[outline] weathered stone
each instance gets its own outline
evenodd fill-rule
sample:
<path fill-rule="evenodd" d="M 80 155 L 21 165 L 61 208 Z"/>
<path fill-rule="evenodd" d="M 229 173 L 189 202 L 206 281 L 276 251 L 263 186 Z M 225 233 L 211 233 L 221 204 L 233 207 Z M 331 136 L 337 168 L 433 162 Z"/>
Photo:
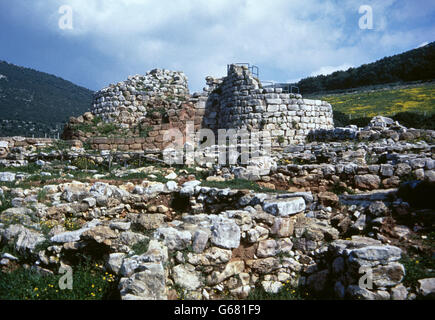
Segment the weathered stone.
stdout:
<path fill-rule="evenodd" d="M 192 265 L 186 264 L 182 264 L 175 266 L 172 270 L 172 275 L 175 283 L 181 287 L 187 290 L 195 290 L 199 288 L 202 284 L 200 278 L 200 273 L 196 271 Z"/>
<path fill-rule="evenodd" d="M 433 299 L 435 299 L 435 278 L 425 278 L 427 279 L 422 279 L 418 280 L 418 291 L 420 295 L 426 298 Z"/>
<path fill-rule="evenodd" d="M 406 300 L 406 299 L 408 295 L 408 291 L 404 285 L 403 284 L 399 284 L 399 285 L 391 289 L 391 299 L 394 300 Z"/>
<path fill-rule="evenodd" d="M 182 250 L 187 248 L 191 243 L 192 236 L 190 232 L 178 230 L 174 228 L 170 227 L 159 227 L 154 235 L 157 239 L 161 239 L 170 250 Z"/>
<path fill-rule="evenodd" d="M 293 221 L 289 218 L 275 218 L 273 226 L 271 228 L 271 233 L 276 236 L 282 238 L 288 237 L 292 236 L 292 235 L 294 231 L 294 226 Z"/>
<path fill-rule="evenodd" d="M 196 253 L 200 253 L 203 252 L 207 245 L 209 238 L 209 234 L 206 232 L 201 230 L 197 230 L 199 231 L 196 231 L 193 237 L 193 243 L 192 247 L 194 252 Z"/>
<path fill-rule="evenodd" d="M 117 233 L 115 232 L 110 228 L 106 226 L 97 226 L 86 231 L 81 234 L 80 238 L 84 240 L 91 240 L 101 244 L 102 243 L 106 243 L 107 240 L 114 239 L 118 237 Z"/>
<path fill-rule="evenodd" d="M 211 234 L 211 242 L 215 245 L 227 249 L 238 248 L 240 244 L 240 240 L 241 232 L 239 227 L 234 221 L 224 218 L 215 221 L 211 228 L 212 233 Z"/>
<path fill-rule="evenodd" d="M 121 299 L 126 300 L 163 300 L 167 298 L 166 294 L 165 277 L 165 272 L 161 263 L 146 263 L 141 266 L 142 271 L 135 273 L 130 277 L 121 279 L 119 287 L 120 287 Z"/>
<path fill-rule="evenodd" d="M 141 214 L 137 216 L 135 220 L 135 224 L 136 224 L 145 230 L 152 230 L 156 229 L 161 226 L 164 222 L 166 217 L 164 214 Z"/>
<path fill-rule="evenodd" d="M 235 261 L 228 263 L 223 271 L 221 272 L 214 271 L 207 279 L 207 283 L 210 285 L 216 285 L 233 276 L 239 274 L 243 272 L 245 265 L 246 264 L 242 261 Z"/>
<path fill-rule="evenodd" d="M 380 180 L 379 176 L 375 175 L 371 175 L 367 174 L 368 175 L 356 175 L 354 179 L 355 179 L 355 187 L 361 189 L 370 189 L 368 190 L 378 189 L 380 185 L 381 180 Z"/>
<path fill-rule="evenodd" d="M 126 255 L 125 253 L 113 253 L 111 254 L 110 254 L 107 262 L 106 263 L 106 268 L 111 272 L 115 274 L 118 274 L 121 268 L 123 261 L 123 260 Z"/>
<path fill-rule="evenodd" d="M 295 198 L 284 199 L 270 200 L 264 201 L 263 208 L 265 211 L 273 215 L 278 216 L 284 217 L 302 212 L 306 209 L 305 200 L 301 197 L 297 197 Z"/>
<path fill-rule="evenodd" d="M 362 266 L 363 265 L 367 265 L 374 266 L 380 264 L 386 264 L 392 262 L 398 261 L 401 257 L 402 252 L 400 248 L 394 246 L 387 245 L 383 246 L 369 246 L 359 249 L 355 249 L 350 252 L 349 259 L 350 262 L 355 262 Z"/>
<path fill-rule="evenodd" d="M 392 262 L 386 266 L 378 266 L 373 268 L 372 272 L 373 278 L 373 282 L 376 286 L 381 287 L 390 287 L 398 285 L 402 281 L 405 274 L 405 270 L 402 264 L 396 262 Z"/>
<path fill-rule="evenodd" d="M 266 240 L 260 241 L 257 250 L 257 256 L 260 258 L 272 257 L 276 255 L 278 250 L 278 245 L 276 241 L 271 239 L 270 240 Z"/>

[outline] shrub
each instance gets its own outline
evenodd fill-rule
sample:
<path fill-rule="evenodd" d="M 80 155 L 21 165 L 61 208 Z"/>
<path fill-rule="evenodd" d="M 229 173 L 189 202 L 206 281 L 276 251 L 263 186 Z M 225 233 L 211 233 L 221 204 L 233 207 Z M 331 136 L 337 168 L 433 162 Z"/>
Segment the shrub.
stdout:
<path fill-rule="evenodd" d="M 79 156 L 81 157 L 78 157 L 72 161 L 72 165 L 82 170 L 95 169 L 99 168 L 98 167 L 95 162 L 95 161 L 89 158 L 84 156 Z"/>

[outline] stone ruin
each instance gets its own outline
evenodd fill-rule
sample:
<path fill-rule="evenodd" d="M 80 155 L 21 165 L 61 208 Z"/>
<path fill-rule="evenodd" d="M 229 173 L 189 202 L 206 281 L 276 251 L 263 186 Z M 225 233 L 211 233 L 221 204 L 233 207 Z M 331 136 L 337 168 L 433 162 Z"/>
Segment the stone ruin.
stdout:
<path fill-rule="evenodd" d="M 228 67 L 228 75 L 220 79 L 206 77 L 207 84 L 202 93 L 189 94 L 187 78 L 184 73 L 157 69 L 150 71 L 144 76 L 130 76 L 127 81 L 114 84 L 97 92 L 89 112 L 77 118 L 71 118 L 64 131 L 63 138 L 67 140 L 79 140 L 90 144 L 93 149 L 130 151 L 165 149 L 172 141 L 164 141 L 163 136 L 167 129 L 177 129 L 182 132 L 186 142 L 186 126 L 189 121 L 193 122 L 195 131 L 202 128 L 211 129 L 216 132 L 220 129 L 246 129 L 251 132 L 261 130 L 268 132 L 271 136 L 272 147 L 282 147 L 286 145 L 303 143 L 312 131 L 333 129 L 333 117 L 331 105 L 324 101 L 303 99 L 300 94 L 284 93 L 282 88 L 265 87 L 251 72 L 247 66 L 233 64 Z M 98 125 L 102 128 L 108 124 L 114 124 L 107 130 L 99 130 Z M 83 130 L 83 124 L 88 124 L 87 130 Z M 97 116 L 101 123 L 95 122 Z"/>

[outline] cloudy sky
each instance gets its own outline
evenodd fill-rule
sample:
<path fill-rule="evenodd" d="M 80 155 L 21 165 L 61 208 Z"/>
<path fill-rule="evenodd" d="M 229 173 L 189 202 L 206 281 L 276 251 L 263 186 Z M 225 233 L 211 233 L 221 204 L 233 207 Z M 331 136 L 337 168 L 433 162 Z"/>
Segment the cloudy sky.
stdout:
<path fill-rule="evenodd" d="M 224 76 L 228 62 L 249 62 L 260 67 L 260 79 L 284 82 L 296 81 L 307 76 L 330 72 L 375 61 L 381 58 L 415 48 L 435 40 L 435 1 L 428 0 L 207 0 L 6 0 L 0 0 L 0 60 L 54 74 L 90 89 L 97 90 L 111 83 L 121 81 L 131 74 L 143 74 L 156 67 L 184 71 L 188 76 L 191 91 L 201 91 L 207 75 Z M 64 4 L 72 8 L 72 29 L 59 28 L 59 20 L 66 24 L 65 11 L 58 12 Z M 358 12 L 361 6 L 371 6 L 373 17 L 373 29 L 360 29 L 360 22 L 367 23 L 367 11 Z"/>

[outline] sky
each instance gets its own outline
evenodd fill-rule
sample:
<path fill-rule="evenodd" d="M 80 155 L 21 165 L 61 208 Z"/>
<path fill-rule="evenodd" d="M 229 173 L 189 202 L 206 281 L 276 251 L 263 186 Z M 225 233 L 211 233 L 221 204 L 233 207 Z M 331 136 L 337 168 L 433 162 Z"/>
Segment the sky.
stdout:
<path fill-rule="evenodd" d="M 435 1 L 431 0 L 264 0 L 59 0 L 0 0 L 0 60 L 56 75 L 92 90 L 98 90 L 110 84 L 125 80 L 130 75 L 143 74 L 155 68 L 183 71 L 189 79 L 190 92 L 202 91 L 206 76 L 225 77 L 227 64 L 248 62 L 260 67 L 260 79 L 264 81 L 294 82 L 306 77 L 343 70 L 416 48 L 435 40 Z"/>

